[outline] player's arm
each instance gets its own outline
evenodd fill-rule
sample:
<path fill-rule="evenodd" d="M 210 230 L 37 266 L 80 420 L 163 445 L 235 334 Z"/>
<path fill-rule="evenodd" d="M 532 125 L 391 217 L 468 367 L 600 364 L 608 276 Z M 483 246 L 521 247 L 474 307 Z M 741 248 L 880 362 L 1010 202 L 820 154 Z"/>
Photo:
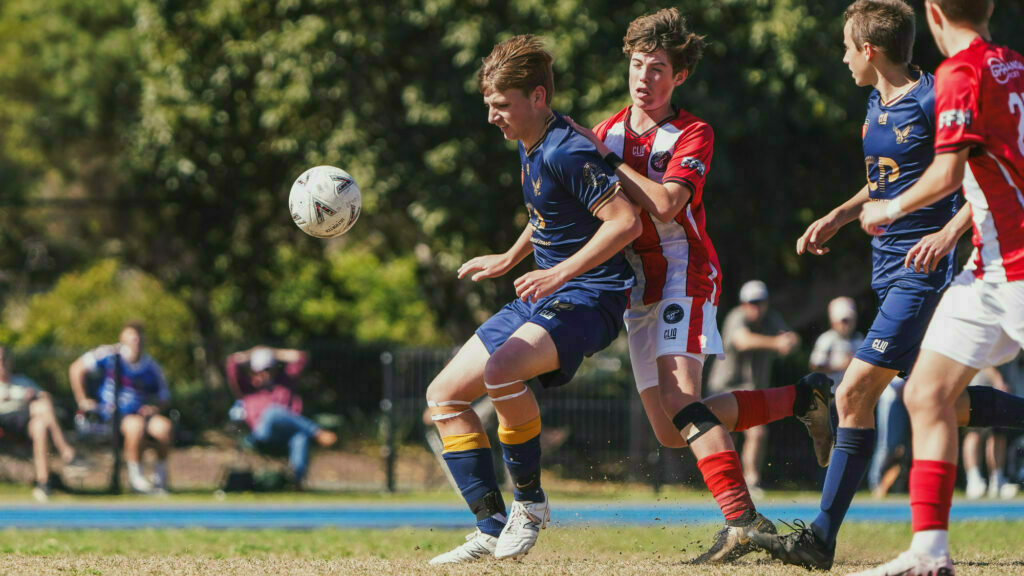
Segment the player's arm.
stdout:
<path fill-rule="evenodd" d="M 906 214 L 935 203 L 949 195 L 961 185 L 970 148 L 965 147 L 955 151 L 937 154 L 929 167 L 916 183 L 903 194 L 889 202 L 872 203 L 863 207 L 860 216 L 861 226 L 870 235 L 880 235 L 884 226 L 898 219 Z"/>
<path fill-rule="evenodd" d="M 963 233 L 972 227 L 972 209 L 968 203 L 960 209 L 957 213 L 940 231 L 923 237 L 907 254 L 904 265 L 918 272 L 930 272 L 935 270 L 943 258 L 953 250 Z"/>
<path fill-rule="evenodd" d="M 593 214 L 602 222 L 591 239 L 573 255 L 552 268 L 532 271 L 516 279 L 515 284 L 517 296 L 525 301 L 536 301 L 553 293 L 570 280 L 611 258 L 641 234 L 642 224 L 633 207 L 623 194 L 615 191 L 608 201 Z"/>
<path fill-rule="evenodd" d="M 96 409 L 96 401 L 87 395 L 85 385 L 85 379 L 88 373 L 95 369 L 94 351 L 90 351 L 77 358 L 69 367 L 69 379 L 72 391 L 75 398 L 76 402 L 80 409 L 88 411 Z"/>
<path fill-rule="evenodd" d="M 868 184 L 866 185 L 852 197 L 842 204 L 831 211 L 825 216 L 813 222 L 797 241 L 796 250 L 798 255 L 808 252 L 817 255 L 827 254 L 831 249 L 823 245 L 836 234 L 840 228 L 857 219 L 860 213 L 862 206 L 870 200 Z"/>
<path fill-rule="evenodd" d="M 671 222 L 694 194 L 692 188 L 682 183 L 670 182 L 663 184 L 651 180 L 623 162 L 615 169 L 615 173 L 619 178 L 628 197 L 662 223 Z M 584 127 L 567 117 L 567 120 L 574 129 L 593 143 L 602 157 L 608 156 L 612 151 L 591 129 Z"/>
<path fill-rule="evenodd" d="M 501 254 L 493 254 L 475 257 L 462 264 L 458 270 L 458 278 L 462 278 L 472 272 L 477 271 L 470 279 L 475 282 L 484 279 L 498 277 L 508 272 L 533 251 L 531 240 L 533 229 L 532 224 L 527 224 L 524 230 L 510 249 Z"/>
<path fill-rule="evenodd" d="M 735 332 L 732 337 L 732 341 L 733 345 L 738 352 L 761 350 L 767 350 L 781 352 L 783 348 L 788 350 L 782 337 L 784 335 L 770 335 L 755 333 L 744 326 Z"/>

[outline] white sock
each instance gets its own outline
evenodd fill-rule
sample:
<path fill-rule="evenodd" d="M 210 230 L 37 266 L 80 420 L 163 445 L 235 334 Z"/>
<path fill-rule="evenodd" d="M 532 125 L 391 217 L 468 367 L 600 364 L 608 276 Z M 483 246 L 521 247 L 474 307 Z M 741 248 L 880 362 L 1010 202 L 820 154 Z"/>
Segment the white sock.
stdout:
<path fill-rule="evenodd" d="M 132 481 L 135 481 L 139 479 L 144 479 L 142 474 L 141 467 L 139 462 L 126 462 L 126 466 L 129 476 Z"/>
<path fill-rule="evenodd" d="M 910 549 L 916 553 L 934 558 L 949 556 L 948 539 L 948 530 L 924 530 L 914 533 Z"/>
<path fill-rule="evenodd" d="M 975 484 L 980 483 L 984 483 L 985 481 L 980 468 L 975 467 L 967 470 L 966 471 L 967 482 Z"/>
<path fill-rule="evenodd" d="M 997 470 L 991 473 L 990 478 L 990 485 L 994 485 L 999 487 L 1006 483 L 1006 479 L 1005 475 L 1002 470 Z"/>

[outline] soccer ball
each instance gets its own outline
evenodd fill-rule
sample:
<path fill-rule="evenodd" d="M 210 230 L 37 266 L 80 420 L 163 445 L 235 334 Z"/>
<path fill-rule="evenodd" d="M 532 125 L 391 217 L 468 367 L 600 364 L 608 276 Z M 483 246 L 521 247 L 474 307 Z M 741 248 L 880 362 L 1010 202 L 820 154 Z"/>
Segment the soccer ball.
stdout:
<path fill-rule="evenodd" d="M 319 238 L 332 238 L 343 234 L 349 230 L 357 220 L 361 210 L 361 194 L 352 176 L 343 170 L 330 166 L 317 166 L 306 171 L 296 179 L 290 190 L 289 199 L 289 211 L 295 224 L 303 231 L 311 236 Z"/>

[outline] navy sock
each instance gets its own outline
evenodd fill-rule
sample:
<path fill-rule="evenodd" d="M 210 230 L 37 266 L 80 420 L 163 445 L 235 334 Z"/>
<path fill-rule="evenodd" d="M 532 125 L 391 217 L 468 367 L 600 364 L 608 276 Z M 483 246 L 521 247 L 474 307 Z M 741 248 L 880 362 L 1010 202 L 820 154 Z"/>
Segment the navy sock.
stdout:
<path fill-rule="evenodd" d="M 490 447 L 469 450 L 444 452 L 443 457 L 467 503 L 477 516 L 476 524 L 483 533 L 498 537 L 505 524 L 507 512 L 500 494 Z"/>
<path fill-rule="evenodd" d="M 514 497 L 516 501 L 529 501 L 538 502 L 544 500 L 544 493 L 540 485 L 540 462 L 541 454 L 540 437 L 538 435 L 521 444 L 508 444 L 501 442 L 504 460 L 512 478 L 514 489 Z"/>
<path fill-rule="evenodd" d="M 970 401 L 970 414 L 968 426 L 979 427 L 1024 428 L 1024 398 L 984 386 L 968 386 L 967 390 Z"/>
<path fill-rule="evenodd" d="M 811 528 L 818 537 L 830 547 L 834 547 L 837 534 L 855 493 L 862 482 L 874 450 L 876 433 L 875 429 L 838 428 L 832 458 L 826 475 L 818 517 L 813 521 Z"/>

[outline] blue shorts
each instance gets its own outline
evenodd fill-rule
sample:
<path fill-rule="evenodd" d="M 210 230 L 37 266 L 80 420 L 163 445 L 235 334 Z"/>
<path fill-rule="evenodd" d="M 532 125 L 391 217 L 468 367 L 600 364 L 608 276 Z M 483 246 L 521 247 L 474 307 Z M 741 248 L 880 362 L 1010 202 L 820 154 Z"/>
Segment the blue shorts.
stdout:
<path fill-rule="evenodd" d="M 880 302 L 878 312 L 861 346 L 856 352 L 855 357 L 872 365 L 899 371 L 904 376 L 909 373 L 918 355 L 925 332 L 942 295 L 942 291 L 933 287 L 919 284 L 898 282 L 879 294 Z"/>
<path fill-rule="evenodd" d="M 524 302 L 518 298 L 506 305 L 477 329 L 476 333 L 491 355 L 504 344 L 512 334 L 527 322 L 537 324 L 549 333 L 556 347 L 559 360 L 559 369 L 536 377 L 544 387 L 560 386 L 570 381 L 585 357 L 604 349 L 616 338 L 623 324 L 623 315 L 627 304 L 626 291 L 606 291 L 577 286 L 569 286 L 535 303 Z"/>

